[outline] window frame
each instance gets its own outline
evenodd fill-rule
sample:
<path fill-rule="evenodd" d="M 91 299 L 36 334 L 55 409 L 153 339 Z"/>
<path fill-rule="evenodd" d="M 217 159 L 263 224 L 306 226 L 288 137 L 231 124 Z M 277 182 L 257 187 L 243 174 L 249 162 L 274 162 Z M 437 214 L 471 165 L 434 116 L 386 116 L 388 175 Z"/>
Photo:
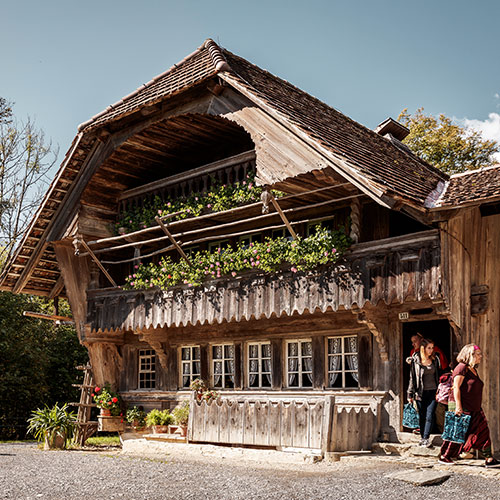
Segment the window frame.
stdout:
<path fill-rule="evenodd" d="M 312 338 L 300 338 L 298 339 L 287 339 L 284 346 L 285 352 L 285 362 L 286 368 L 285 372 L 286 380 L 286 388 L 291 389 L 313 389 L 313 382 L 311 379 L 311 385 L 306 386 L 302 384 L 303 374 L 310 374 L 312 379 L 314 371 L 314 367 L 312 366 L 313 360 L 313 351 L 312 353 L 313 345 Z M 298 352 L 297 356 L 293 356 L 294 358 L 297 357 L 298 361 L 298 372 L 289 372 L 289 351 L 288 346 L 292 343 L 298 343 Z M 303 365 L 303 359 L 307 356 L 302 357 L 302 351 L 301 346 L 305 343 L 311 343 L 311 356 L 306 357 L 311 359 L 311 371 L 305 371 L 302 369 Z M 297 373 L 299 385 L 295 386 L 290 386 L 289 375 L 291 373 Z"/>
<path fill-rule="evenodd" d="M 178 352 L 179 380 L 179 388 L 184 389 L 189 389 L 192 382 L 194 380 L 197 378 L 201 378 L 201 346 L 197 344 L 188 344 L 179 346 Z M 185 364 L 190 364 L 190 371 L 189 375 L 190 381 L 188 386 L 184 386 L 183 381 L 185 375 L 183 369 Z M 184 360 L 182 356 L 182 349 L 190 349 L 190 360 Z M 200 368 L 200 373 L 196 375 L 193 374 L 193 365 L 196 360 L 199 364 Z M 193 352 L 195 348 L 199 348 L 199 358 L 195 359 L 193 356 Z"/>
<path fill-rule="evenodd" d="M 333 216 L 329 216 L 316 219 L 312 220 L 307 223 L 306 230 L 306 237 L 310 237 L 313 233 L 311 232 L 312 228 L 318 225 L 322 225 L 323 222 L 327 221 L 331 221 L 333 226 L 329 229 L 330 233 L 334 231 L 333 223 L 335 218 L 335 216 L 331 215 Z"/>
<path fill-rule="evenodd" d="M 270 341 L 251 341 L 246 343 L 246 385 L 249 390 L 258 389 L 272 389 L 272 345 Z M 251 372 L 258 377 L 258 381 L 259 381 L 257 386 L 250 386 L 250 360 L 258 359 L 258 372 Z M 250 357 L 250 346 L 258 345 L 258 358 Z M 269 357 L 262 357 L 262 345 L 269 345 L 270 349 Z M 264 359 L 269 359 L 269 365 L 270 369 L 269 372 L 263 372 L 262 367 Z M 270 382 L 268 386 L 263 386 L 262 384 L 263 376 L 269 374 Z"/>
<path fill-rule="evenodd" d="M 155 350 L 151 348 L 140 348 L 137 352 L 137 384 L 138 390 L 155 390 L 157 381 L 156 378 L 156 366 L 157 362 Z M 152 386 L 148 387 L 143 387 L 141 381 L 141 374 L 153 374 L 149 382 L 153 381 L 152 382 Z M 145 370 L 141 369 L 141 360 L 145 358 L 150 358 L 150 370 Z M 152 354 L 141 354 L 147 352 Z"/>
<path fill-rule="evenodd" d="M 255 243 L 254 239 L 253 238 L 258 236 L 260 240 L 256 243 L 262 243 L 263 241 L 263 233 L 261 232 L 255 232 L 245 235 L 241 235 L 238 239 L 238 246 L 240 246 L 244 240 L 248 238 L 249 240 L 249 244 L 244 246 L 244 248 L 249 248 L 250 244 Z"/>
<path fill-rule="evenodd" d="M 229 342 L 227 343 L 217 343 L 209 344 L 210 362 L 210 375 L 211 387 L 218 390 L 220 389 L 222 390 L 227 389 L 234 390 L 236 386 L 235 379 L 236 374 L 235 373 L 236 369 L 235 362 L 236 347 L 234 342 Z M 222 384 L 221 386 L 215 386 L 215 362 L 221 362 L 222 368 L 221 376 Z M 213 358 L 213 348 L 218 346 L 222 346 L 222 358 Z M 233 373 L 226 373 L 225 368 L 225 361 L 232 359 L 233 363 Z M 225 351 L 224 347 L 232 345 L 233 351 L 233 358 L 225 358 Z M 226 375 L 232 375 L 233 380 L 232 387 L 225 387 L 225 379 Z"/>
<path fill-rule="evenodd" d="M 326 343 L 325 348 L 326 388 L 336 390 L 358 390 L 360 386 L 359 379 L 359 335 L 331 335 L 326 337 L 325 341 Z M 329 340 L 338 338 L 341 339 L 341 352 L 329 354 Z M 341 357 L 342 359 L 342 370 L 330 370 L 330 357 L 334 356 Z M 350 338 L 356 338 L 357 348 L 356 352 L 345 352 L 345 344 L 344 340 Z M 349 355 L 355 355 L 357 356 L 358 362 L 358 369 L 354 370 L 346 369 L 348 366 L 346 357 Z M 358 377 L 357 386 L 346 386 L 345 379 L 346 373 L 355 373 Z M 341 377 L 342 382 L 341 387 L 330 386 L 330 373 L 338 373 Z"/>

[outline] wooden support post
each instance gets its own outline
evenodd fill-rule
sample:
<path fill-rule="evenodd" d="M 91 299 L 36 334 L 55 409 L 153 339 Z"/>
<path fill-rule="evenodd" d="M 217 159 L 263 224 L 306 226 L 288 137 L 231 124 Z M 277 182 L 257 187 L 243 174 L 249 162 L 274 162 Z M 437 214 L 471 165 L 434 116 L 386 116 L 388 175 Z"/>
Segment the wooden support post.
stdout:
<path fill-rule="evenodd" d="M 87 244 L 83 239 L 77 238 L 77 242 L 81 243 L 88 253 L 104 274 L 108 279 L 115 289 L 118 286 L 115 282 L 104 267 L 96 256 Z M 74 254 L 78 255 L 76 252 Z"/>
<path fill-rule="evenodd" d="M 262 193 L 262 198 L 265 210 L 268 201 L 272 201 L 271 202 L 281 218 L 283 222 L 292 236 L 295 241 L 298 237 L 284 213 L 276 200 L 270 191 L 267 190 Z"/>
<path fill-rule="evenodd" d="M 188 264 L 191 267 L 191 263 L 189 259 L 185 253 L 175 239 L 167 228 L 163 223 L 159 216 L 156 216 L 155 219 L 167 236 L 178 251 L 182 257 Z"/>

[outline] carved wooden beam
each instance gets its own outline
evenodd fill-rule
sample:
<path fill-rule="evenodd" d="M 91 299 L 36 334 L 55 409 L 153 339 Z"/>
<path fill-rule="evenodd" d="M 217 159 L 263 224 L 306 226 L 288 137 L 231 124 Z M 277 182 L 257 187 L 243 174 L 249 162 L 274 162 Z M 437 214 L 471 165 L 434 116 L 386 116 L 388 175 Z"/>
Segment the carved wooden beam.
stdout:
<path fill-rule="evenodd" d="M 164 349 L 161 342 L 157 340 L 155 340 L 143 330 L 138 332 L 139 334 L 139 339 L 144 342 L 148 344 L 152 349 L 154 349 L 157 356 L 163 369 L 167 370 L 168 364 L 168 358 L 167 354 Z"/>
<path fill-rule="evenodd" d="M 351 219 L 351 224 L 350 237 L 353 243 L 358 243 L 360 238 L 361 224 L 361 203 L 359 197 L 352 200 L 350 207 L 351 209 L 350 217 Z"/>
<path fill-rule="evenodd" d="M 358 309 L 353 309 L 352 312 L 357 318 L 357 322 L 367 327 L 368 329 L 373 335 L 379 347 L 379 351 L 380 357 L 383 362 L 389 362 L 388 351 L 387 340 L 381 328 L 382 325 L 377 324 L 376 320 L 365 312 Z"/>

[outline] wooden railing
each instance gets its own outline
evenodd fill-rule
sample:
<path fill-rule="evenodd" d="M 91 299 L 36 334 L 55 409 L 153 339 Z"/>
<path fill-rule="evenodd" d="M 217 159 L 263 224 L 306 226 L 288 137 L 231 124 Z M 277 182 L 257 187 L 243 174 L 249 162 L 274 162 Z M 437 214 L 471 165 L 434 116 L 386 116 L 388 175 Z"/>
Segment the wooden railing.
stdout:
<path fill-rule="evenodd" d="M 248 174 L 255 172 L 255 151 L 249 151 L 221 160 L 175 175 L 123 192 L 120 197 L 120 211 L 143 205 L 152 201 L 156 195 L 165 201 L 185 197 L 197 192 L 202 193 L 208 191 L 214 184 L 231 185 L 244 180 Z"/>
<path fill-rule="evenodd" d="M 283 448 L 288 447 L 321 450 L 323 454 L 330 452 L 369 450 L 378 435 L 380 427 L 380 408 L 384 393 L 367 393 L 362 394 L 333 396 L 328 395 L 304 398 L 284 398 L 279 396 L 265 399 L 256 399 L 229 397 L 217 402 L 197 402 L 191 399 L 188 433 L 188 441 Z"/>

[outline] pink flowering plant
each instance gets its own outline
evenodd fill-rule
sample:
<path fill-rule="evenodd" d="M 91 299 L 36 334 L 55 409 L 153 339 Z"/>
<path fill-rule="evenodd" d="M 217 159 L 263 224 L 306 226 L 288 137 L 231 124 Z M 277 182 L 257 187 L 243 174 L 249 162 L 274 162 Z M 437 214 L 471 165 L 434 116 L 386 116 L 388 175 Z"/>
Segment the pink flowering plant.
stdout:
<path fill-rule="evenodd" d="M 97 407 L 103 409 L 110 410 L 112 416 L 121 416 L 121 403 L 119 395 L 111 390 L 109 384 L 106 384 L 104 388 L 96 386 L 92 395 Z"/>
<path fill-rule="evenodd" d="M 148 203 L 123 212 L 115 225 L 115 229 L 117 233 L 124 230 L 128 232 L 139 230 L 156 224 L 154 218 L 158 215 L 162 217 L 172 214 L 177 214 L 169 218 L 169 222 L 199 216 L 205 213 L 224 211 L 239 206 L 259 201 L 263 188 L 255 185 L 255 173 L 250 173 L 242 181 L 229 185 L 221 184 L 214 181 L 209 191 L 201 193 L 192 193 L 187 197 L 168 200 L 164 200 L 157 195 Z M 273 195 L 278 198 L 285 194 L 274 190 Z"/>
<path fill-rule="evenodd" d="M 166 288 L 177 285 L 198 286 L 207 280 L 230 276 L 234 277 L 245 271 L 252 270 L 264 272 L 274 272 L 287 267 L 292 272 L 305 271 L 313 269 L 320 265 L 336 263 L 349 246 L 350 241 L 343 228 L 334 232 L 320 227 L 316 233 L 307 237 L 291 241 L 283 237 L 273 239 L 269 238 L 260 243 L 252 243 L 248 246 L 242 243 L 234 249 L 231 247 L 219 248 L 214 252 L 200 251 L 190 257 L 193 265 L 189 266 L 183 259 L 174 261 L 170 255 L 163 257 L 158 264 L 151 263 L 138 265 L 133 274 L 127 276 L 124 288 L 129 289 L 141 289 L 155 287 Z"/>

